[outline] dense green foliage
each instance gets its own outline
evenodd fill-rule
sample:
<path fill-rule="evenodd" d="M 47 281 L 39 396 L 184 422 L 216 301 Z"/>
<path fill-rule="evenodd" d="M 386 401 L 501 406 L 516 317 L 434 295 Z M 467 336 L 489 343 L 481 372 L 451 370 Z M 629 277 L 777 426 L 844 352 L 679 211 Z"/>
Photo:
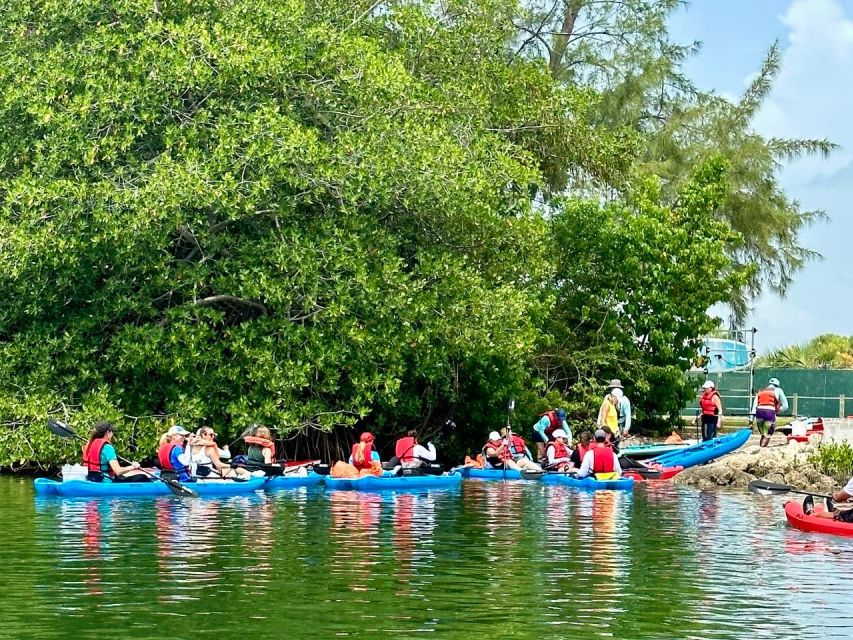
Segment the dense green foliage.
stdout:
<path fill-rule="evenodd" d="M 761 356 L 757 362 L 758 366 L 781 368 L 822 368 L 849 369 L 853 368 L 853 337 L 830 334 L 825 334 L 814 338 L 805 344 L 798 344 L 781 347 Z"/>
<path fill-rule="evenodd" d="M 830 444 L 822 444 L 810 457 L 810 463 L 814 464 L 821 472 L 834 478 L 841 484 L 845 484 L 853 474 L 853 447 L 847 443 L 843 443 L 837 444 L 834 443 Z"/>
<path fill-rule="evenodd" d="M 514 422 L 526 431 L 538 412 L 562 402 L 581 420 L 595 413 L 606 377 L 622 376 L 641 416 L 675 415 L 685 394 L 683 376 L 699 336 L 715 325 L 707 306 L 731 299 L 757 271 L 725 249 L 745 242 L 721 210 L 732 193 L 731 158 L 705 152 L 684 163 L 678 179 L 648 170 L 649 132 L 634 120 L 605 117 L 621 99 L 648 105 L 645 81 L 637 93 L 601 88 L 621 76 L 561 75 L 542 56 L 518 55 L 518 5 L 506 0 L 343 2 L 336 0 L 162 0 L 84 0 L 73 2 L 18 3 L 0 14 L 0 404 L 0 466 L 60 460 L 77 449 L 48 435 L 42 424 L 46 413 L 62 414 L 82 431 L 95 419 L 111 419 L 129 427 L 118 440 L 150 455 L 159 432 L 170 422 L 213 422 L 228 441 L 255 422 L 316 442 L 354 427 L 376 429 L 387 438 L 415 425 L 430 431 L 451 415 L 460 426 L 453 442 L 467 448 L 503 422 L 506 398 L 520 398 Z M 630 60 L 610 49 L 616 70 L 665 54 L 664 39 L 650 46 L 640 29 Z"/>

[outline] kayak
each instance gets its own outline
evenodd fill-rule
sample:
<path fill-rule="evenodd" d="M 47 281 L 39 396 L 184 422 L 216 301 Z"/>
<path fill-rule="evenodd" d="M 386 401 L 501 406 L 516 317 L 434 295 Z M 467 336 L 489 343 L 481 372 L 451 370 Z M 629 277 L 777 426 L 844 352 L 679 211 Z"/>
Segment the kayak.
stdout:
<path fill-rule="evenodd" d="M 87 497 L 144 497 L 173 495 L 168 486 L 160 481 L 133 483 L 91 482 L 86 480 L 71 480 L 62 482 L 46 478 L 36 478 L 34 482 L 36 496 Z M 241 482 L 230 480 L 205 480 L 183 483 L 201 496 L 225 496 L 251 493 L 264 488 L 268 478 L 260 477 Z"/>
<path fill-rule="evenodd" d="M 590 476 L 580 479 L 561 473 L 546 473 L 541 477 L 542 482 L 549 484 L 560 484 L 582 489 L 597 490 L 632 490 L 635 482 L 634 478 L 628 477 L 624 477 L 614 480 L 598 480 Z"/>
<path fill-rule="evenodd" d="M 633 478 L 637 481 L 646 480 L 666 480 L 673 477 L 683 470 L 683 467 L 679 466 L 675 467 L 653 468 L 639 468 L 623 469 L 622 476 Z"/>
<path fill-rule="evenodd" d="M 853 534 L 853 523 L 848 523 L 836 521 L 831 519 L 818 517 L 813 515 L 806 515 L 803 511 L 802 504 L 798 501 L 789 501 L 784 506 L 785 513 L 789 524 L 793 527 L 803 531 L 821 533 L 851 537 Z M 821 505 L 816 505 L 815 509 L 819 510 Z"/>
<path fill-rule="evenodd" d="M 481 469 L 470 467 L 464 467 L 453 472 L 463 477 L 467 478 L 485 480 L 519 480 L 523 479 L 521 471 L 510 469 L 505 470 L 493 469 Z"/>
<path fill-rule="evenodd" d="M 451 474 L 435 476 L 430 475 L 390 476 L 365 476 L 355 479 L 325 477 L 324 481 L 327 489 L 338 490 L 379 491 L 388 490 L 419 490 L 455 488 L 460 486 L 462 479 L 462 475 Z"/>
<path fill-rule="evenodd" d="M 676 451 L 651 458 L 647 463 L 654 464 L 664 467 L 682 466 L 684 469 L 710 461 L 727 454 L 739 448 L 750 438 L 751 431 L 748 427 L 729 434 Z"/>
<path fill-rule="evenodd" d="M 643 460 L 675 451 L 681 451 L 687 447 L 697 444 L 697 440 L 686 440 L 682 443 L 676 444 L 669 444 L 655 443 L 632 446 L 624 446 L 620 447 L 620 454 L 636 460 Z"/>
<path fill-rule="evenodd" d="M 280 490 L 304 487 L 310 487 L 319 485 L 323 480 L 323 476 L 309 471 L 307 475 L 300 476 L 295 474 L 289 474 L 278 476 L 270 477 L 263 488 L 267 490 Z"/>

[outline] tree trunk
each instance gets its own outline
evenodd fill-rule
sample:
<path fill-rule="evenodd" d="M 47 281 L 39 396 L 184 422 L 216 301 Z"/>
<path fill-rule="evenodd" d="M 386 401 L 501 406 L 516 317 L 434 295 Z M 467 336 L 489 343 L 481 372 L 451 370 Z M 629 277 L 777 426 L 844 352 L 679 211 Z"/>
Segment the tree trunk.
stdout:
<path fill-rule="evenodd" d="M 550 53 L 549 68 L 551 74 L 554 79 L 558 78 L 563 60 L 568 46 L 569 40 L 574 30 L 576 20 L 587 0 L 566 0 L 564 17 L 560 31 L 554 35 L 553 42 Z"/>

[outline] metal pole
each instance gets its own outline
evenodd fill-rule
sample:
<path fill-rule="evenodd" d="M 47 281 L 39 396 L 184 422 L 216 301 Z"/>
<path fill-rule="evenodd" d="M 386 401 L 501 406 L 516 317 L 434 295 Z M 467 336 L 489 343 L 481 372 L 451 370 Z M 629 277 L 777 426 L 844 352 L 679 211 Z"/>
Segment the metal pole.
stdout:
<path fill-rule="evenodd" d="M 751 409 L 752 398 L 755 394 L 754 383 L 754 366 L 756 354 L 755 345 L 755 335 L 758 331 L 754 326 L 751 330 L 750 358 L 749 379 L 749 394 L 747 400 L 747 413 L 748 415 Z"/>

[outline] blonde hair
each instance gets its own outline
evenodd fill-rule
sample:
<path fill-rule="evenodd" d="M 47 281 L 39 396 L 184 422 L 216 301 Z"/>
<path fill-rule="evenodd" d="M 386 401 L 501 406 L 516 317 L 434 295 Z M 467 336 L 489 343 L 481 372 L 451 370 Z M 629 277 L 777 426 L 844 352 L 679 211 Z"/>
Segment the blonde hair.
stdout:
<path fill-rule="evenodd" d="M 363 463 L 365 461 L 364 452 L 366 445 L 364 441 L 358 443 L 356 451 L 353 457 L 354 461 L 359 463 Z"/>
<path fill-rule="evenodd" d="M 267 439 L 271 439 L 271 433 L 270 429 L 264 426 L 260 426 L 255 429 L 254 435 L 257 437 L 262 437 Z"/>
<path fill-rule="evenodd" d="M 159 446 L 162 446 L 168 442 L 169 442 L 170 437 L 168 433 L 164 433 L 159 439 Z"/>

